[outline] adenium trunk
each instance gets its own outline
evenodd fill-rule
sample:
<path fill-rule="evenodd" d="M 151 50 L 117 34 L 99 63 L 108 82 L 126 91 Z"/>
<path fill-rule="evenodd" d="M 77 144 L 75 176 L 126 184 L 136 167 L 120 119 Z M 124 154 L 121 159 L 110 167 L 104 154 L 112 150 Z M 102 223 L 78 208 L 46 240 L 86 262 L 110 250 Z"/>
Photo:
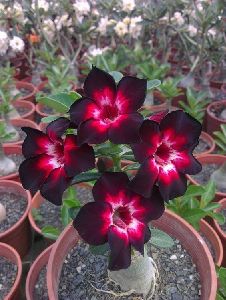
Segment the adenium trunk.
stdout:
<path fill-rule="evenodd" d="M 2 145 L 0 142 L 0 176 L 5 176 L 12 173 L 16 171 L 16 165 L 14 161 L 9 158 L 5 156 Z"/>
<path fill-rule="evenodd" d="M 147 255 L 146 250 L 143 256 L 137 252 L 133 255 L 132 254 L 132 259 L 131 264 L 129 268 L 116 271 L 108 271 L 109 279 L 116 283 L 124 291 L 130 291 L 136 293 L 141 294 L 145 297 L 149 296 L 150 298 L 153 294 L 155 289 L 156 284 L 156 280 L 158 273 L 156 266 L 152 258 Z"/>

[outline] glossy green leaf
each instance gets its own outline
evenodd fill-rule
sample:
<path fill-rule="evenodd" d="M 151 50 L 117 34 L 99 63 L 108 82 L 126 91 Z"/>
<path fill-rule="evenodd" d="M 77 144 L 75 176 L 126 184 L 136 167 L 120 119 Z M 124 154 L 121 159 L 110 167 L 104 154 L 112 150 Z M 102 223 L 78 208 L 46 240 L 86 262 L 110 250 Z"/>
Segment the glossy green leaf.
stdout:
<path fill-rule="evenodd" d="M 161 85 L 161 81 L 157 79 L 153 79 L 155 80 L 149 80 L 147 83 L 147 90 L 150 90 L 155 88 Z"/>
<path fill-rule="evenodd" d="M 173 246 L 174 245 L 174 241 L 173 240 L 169 235 L 162 231 L 158 229 L 152 228 L 150 228 L 151 232 L 151 238 L 149 242 L 153 245 L 160 248 L 169 248 Z"/>
<path fill-rule="evenodd" d="M 108 73 L 114 78 L 114 79 L 117 84 L 122 78 L 123 76 L 124 75 L 120 72 L 116 71 L 112 71 Z"/>
<path fill-rule="evenodd" d="M 107 243 L 102 245 L 96 246 L 90 245 L 89 248 L 91 253 L 97 255 L 105 255 L 108 250 L 109 252 L 109 244 Z"/>
<path fill-rule="evenodd" d="M 59 236 L 61 232 L 60 231 L 60 230 L 52 226 L 48 225 L 46 227 L 45 225 L 42 229 L 42 234 L 46 237 L 50 239 L 56 240 Z"/>
<path fill-rule="evenodd" d="M 205 207 L 210 201 L 212 201 L 215 195 L 216 191 L 216 187 L 214 182 L 213 181 L 209 181 L 207 185 L 205 187 L 204 185 L 204 190 L 205 190 L 203 194 L 201 196 L 201 207 Z"/>
<path fill-rule="evenodd" d="M 71 185 L 72 183 L 72 185 L 77 183 L 93 181 L 99 179 L 101 175 L 101 173 L 95 172 L 96 173 L 92 172 L 85 172 L 87 173 L 82 173 L 78 175 L 76 175 L 73 179 Z"/>
<path fill-rule="evenodd" d="M 69 216 L 69 211 L 67 206 L 63 205 L 61 208 L 61 220 L 64 227 L 66 227 L 71 221 L 70 214 Z"/>
<path fill-rule="evenodd" d="M 41 120 L 41 122 L 45 123 L 49 123 L 57 119 L 59 116 L 54 115 L 52 116 L 43 117 Z"/>

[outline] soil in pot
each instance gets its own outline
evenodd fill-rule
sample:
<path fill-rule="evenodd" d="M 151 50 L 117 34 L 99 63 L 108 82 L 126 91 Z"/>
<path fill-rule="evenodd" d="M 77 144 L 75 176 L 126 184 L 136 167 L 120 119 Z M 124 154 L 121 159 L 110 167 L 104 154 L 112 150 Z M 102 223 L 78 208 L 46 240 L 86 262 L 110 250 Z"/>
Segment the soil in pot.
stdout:
<path fill-rule="evenodd" d="M 28 107 L 17 107 L 16 109 L 19 114 L 21 117 L 28 113 L 30 110 Z"/>
<path fill-rule="evenodd" d="M 77 246 L 71 249 L 64 262 L 60 277 L 58 294 L 59 300 L 63 300 L 68 299 L 73 300 L 77 299 L 102 300 L 114 300 L 117 298 L 112 293 L 118 294 L 122 293 L 119 287 L 109 280 L 107 276 L 107 256 L 93 255 L 89 250 L 89 246 L 80 241 Z M 172 248 L 156 248 L 152 246 L 148 248 L 149 256 L 151 254 L 158 267 L 159 275 L 155 294 L 152 299 L 155 300 L 164 300 L 168 299 L 173 300 L 190 300 L 200 299 L 201 288 L 199 276 L 190 256 L 182 246 L 179 241 L 174 239 L 175 243 Z M 136 294 L 129 295 L 120 297 L 121 300 L 143 300 L 143 296 Z M 99 290 L 109 291 L 111 293 L 105 293 Z"/>
<path fill-rule="evenodd" d="M 199 139 L 199 143 L 194 150 L 194 153 L 197 154 L 205 152 L 209 150 L 210 148 L 209 144 L 204 140 L 201 138 Z"/>
<path fill-rule="evenodd" d="M 209 163 L 207 164 L 203 164 L 202 167 L 202 171 L 199 173 L 195 175 L 190 176 L 195 179 L 200 185 L 204 185 L 207 184 L 210 179 L 211 174 L 216 170 L 219 169 L 219 164 Z M 226 189 L 224 188 L 220 189 L 216 191 L 223 193 L 226 193 Z"/>
<path fill-rule="evenodd" d="M 6 211 L 6 219 L 0 223 L 0 233 L 1 233 L 7 230 L 15 224 L 21 218 L 25 211 L 27 207 L 27 199 L 24 197 L 18 194 L 11 192 L 2 192 L 1 190 L 0 195 L 0 203 L 5 207 Z"/>
<path fill-rule="evenodd" d="M 34 300 L 46 300 L 50 299 L 48 297 L 47 287 L 46 278 L 47 268 L 46 266 L 41 269 L 38 277 L 36 283 L 34 290 L 34 296 L 33 294 Z"/>
<path fill-rule="evenodd" d="M 16 170 L 13 170 L 13 172 L 11 174 L 14 173 L 18 171 L 20 165 L 23 161 L 24 159 L 23 155 L 17 154 L 7 154 L 9 155 L 5 155 L 10 159 L 11 159 L 15 162 L 16 166 Z M 1 174 L 1 171 L 0 173 L 0 177 L 3 176 L 5 176 L 5 174 Z M 10 175 L 10 173 L 8 174 L 7 175 L 7 176 Z"/>
<path fill-rule="evenodd" d="M 13 263 L 4 257 L 1 257 L 0 255 L 0 299 L 4 299 L 4 297 L 8 294 L 12 287 L 15 281 L 17 274 L 17 268 L 16 264 Z"/>
<path fill-rule="evenodd" d="M 226 233 L 226 221 L 225 223 L 221 225 L 219 223 L 220 228 Z M 226 220 L 226 208 L 224 209 L 223 209 L 220 211 L 225 217 Z"/>

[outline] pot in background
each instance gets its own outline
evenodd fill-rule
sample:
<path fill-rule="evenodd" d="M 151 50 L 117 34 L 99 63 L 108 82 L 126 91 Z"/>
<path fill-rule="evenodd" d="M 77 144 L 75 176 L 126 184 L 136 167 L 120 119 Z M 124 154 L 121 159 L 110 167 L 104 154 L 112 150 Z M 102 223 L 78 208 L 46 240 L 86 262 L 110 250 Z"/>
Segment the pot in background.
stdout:
<path fill-rule="evenodd" d="M 28 218 L 28 213 L 30 209 L 31 201 L 31 197 L 30 192 L 29 192 L 25 190 L 24 189 L 20 183 L 14 181 L 8 180 L 1 180 L 0 183 L 0 190 L 5 191 L 10 191 L 14 193 L 18 194 L 24 197 L 27 201 L 27 205 L 26 209 L 24 213 L 18 221 L 8 229 L 5 231 L 0 233 L 0 241 L 1 243 L 5 243 L 13 247 L 19 253 L 21 257 L 24 257 L 27 253 L 31 245 L 31 231 L 30 224 Z"/>
<path fill-rule="evenodd" d="M 14 154 L 22 155 L 22 147 L 18 145 L 3 145 L 3 149 L 5 154 L 7 155 Z M 0 176 L 0 181 L 3 180 L 11 180 L 15 181 L 20 182 L 20 178 L 19 177 L 18 171 L 11 174 L 4 176 Z"/>
<path fill-rule="evenodd" d="M 34 88 L 33 84 L 21 81 L 16 81 L 16 87 L 18 90 L 23 89 L 29 90 L 29 94 L 25 96 L 20 97 L 16 100 L 19 100 L 35 102 L 35 95 L 37 91 L 35 87 Z"/>
<path fill-rule="evenodd" d="M 206 132 L 202 131 L 200 137 L 203 141 L 207 143 L 209 147 L 209 149 L 203 152 L 201 152 L 194 155 L 197 157 L 202 155 L 206 155 L 209 154 L 213 152 L 215 148 L 215 142 L 213 138 L 208 134 Z"/>
<path fill-rule="evenodd" d="M 1 243 L 0 241 L 0 257 L 3 257 L 7 259 L 13 263 L 17 266 L 17 274 L 14 283 L 9 292 L 5 297 L 4 300 L 19 300 L 21 299 L 20 290 L 20 286 L 22 274 L 22 262 L 20 257 L 16 250 L 12 247 L 4 243 Z"/>
<path fill-rule="evenodd" d="M 221 119 L 214 115 L 212 111 L 213 110 L 220 109 L 221 107 L 225 107 L 223 108 L 226 109 L 226 100 L 222 100 L 218 101 L 215 101 L 211 103 L 207 106 L 206 115 L 206 132 L 212 135 L 214 131 L 219 131 L 220 129 L 220 125 L 222 124 L 226 124 L 226 120 Z"/>
<path fill-rule="evenodd" d="M 20 108 L 24 108 L 27 109 L 27 112 L 26 112 L 17 119 L 27 119 L 33 121 L 34 121 L 35 115 L 35 106 L 32 102 L 21 100 L 16 100 L 13 104 L 13 105 L 16 109 Z"/>

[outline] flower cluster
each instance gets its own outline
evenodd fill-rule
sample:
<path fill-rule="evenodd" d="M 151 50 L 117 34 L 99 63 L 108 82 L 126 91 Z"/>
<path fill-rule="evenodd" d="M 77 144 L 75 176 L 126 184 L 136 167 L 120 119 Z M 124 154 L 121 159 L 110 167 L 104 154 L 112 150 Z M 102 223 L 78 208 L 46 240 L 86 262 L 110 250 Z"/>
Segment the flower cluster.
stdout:
<path fill-rule="evenodd" d="M 20 37 L 16 36 L 14 36 L 10 39 L 8 35 L 5 31 L 0 31 L 0 56 L 2 56 L 6 54 L 9 48 L 14 54 L 23 52 L 25 46 L 24 42 Z"/>
<path fill-rule="evenodd" d="M 92 190 L 94 201 L 86 204 L 81 208 L 73 223 L 80 236 L 88 243 L 94 246 L 109 243 L 110 251 L 109 270 L 117 270 L 130 267 L 131 259 L 131 251 L 132 247 L 144 255 L 144 244 L 149 240 L 151 235 L 148 223 L 152 220 L 159 218 L 164 213 L 164 202 L 184 194 L 186 190 L 186 179 L 185 174 L 195 174 L 200 171 L 201 167 L 197 160 L 193 157 L 192 152 L 197 144 L 201 130 L 201 125 L 189 115 L 181 110 L 156 114 L 144 120 L 142 116 L 138 111 L 142 106 L 145 99 L 147 84 L 146 80 L 128 76 L 123 77 L 117 85 L 111 75 L 95 67 L 94 66 L 85 81 L 84 86 L 83 96 L 72 104 L 69 111 L 70 120 L 62 117 L 49 124 L 46 130 L 46 134 L 35 129 L 27 128 L 22 129 L 28 134 L 23 145 L 23 153 L 26 159 L 21 165 L 19 170 L 21 181 L 24 187 L 34 192 L 39 190 L 45 198 L 57 205 L 61 205 L 63 192 L 72 182 L 73 177 L 95 167 L 95 158 L 93 146 L 104 143 L 105 149 L 110 142 L 116 144 L 125 144 L 132 149 L 135 158 L 140 164 L 140 168 L 132 179 L 123 170 L 111 171 L 104 171 L 94 185 Z M 111 148 L 107 154 L 111 156 Z M 77 129 L 77 134 L 73 133 Z"/>

